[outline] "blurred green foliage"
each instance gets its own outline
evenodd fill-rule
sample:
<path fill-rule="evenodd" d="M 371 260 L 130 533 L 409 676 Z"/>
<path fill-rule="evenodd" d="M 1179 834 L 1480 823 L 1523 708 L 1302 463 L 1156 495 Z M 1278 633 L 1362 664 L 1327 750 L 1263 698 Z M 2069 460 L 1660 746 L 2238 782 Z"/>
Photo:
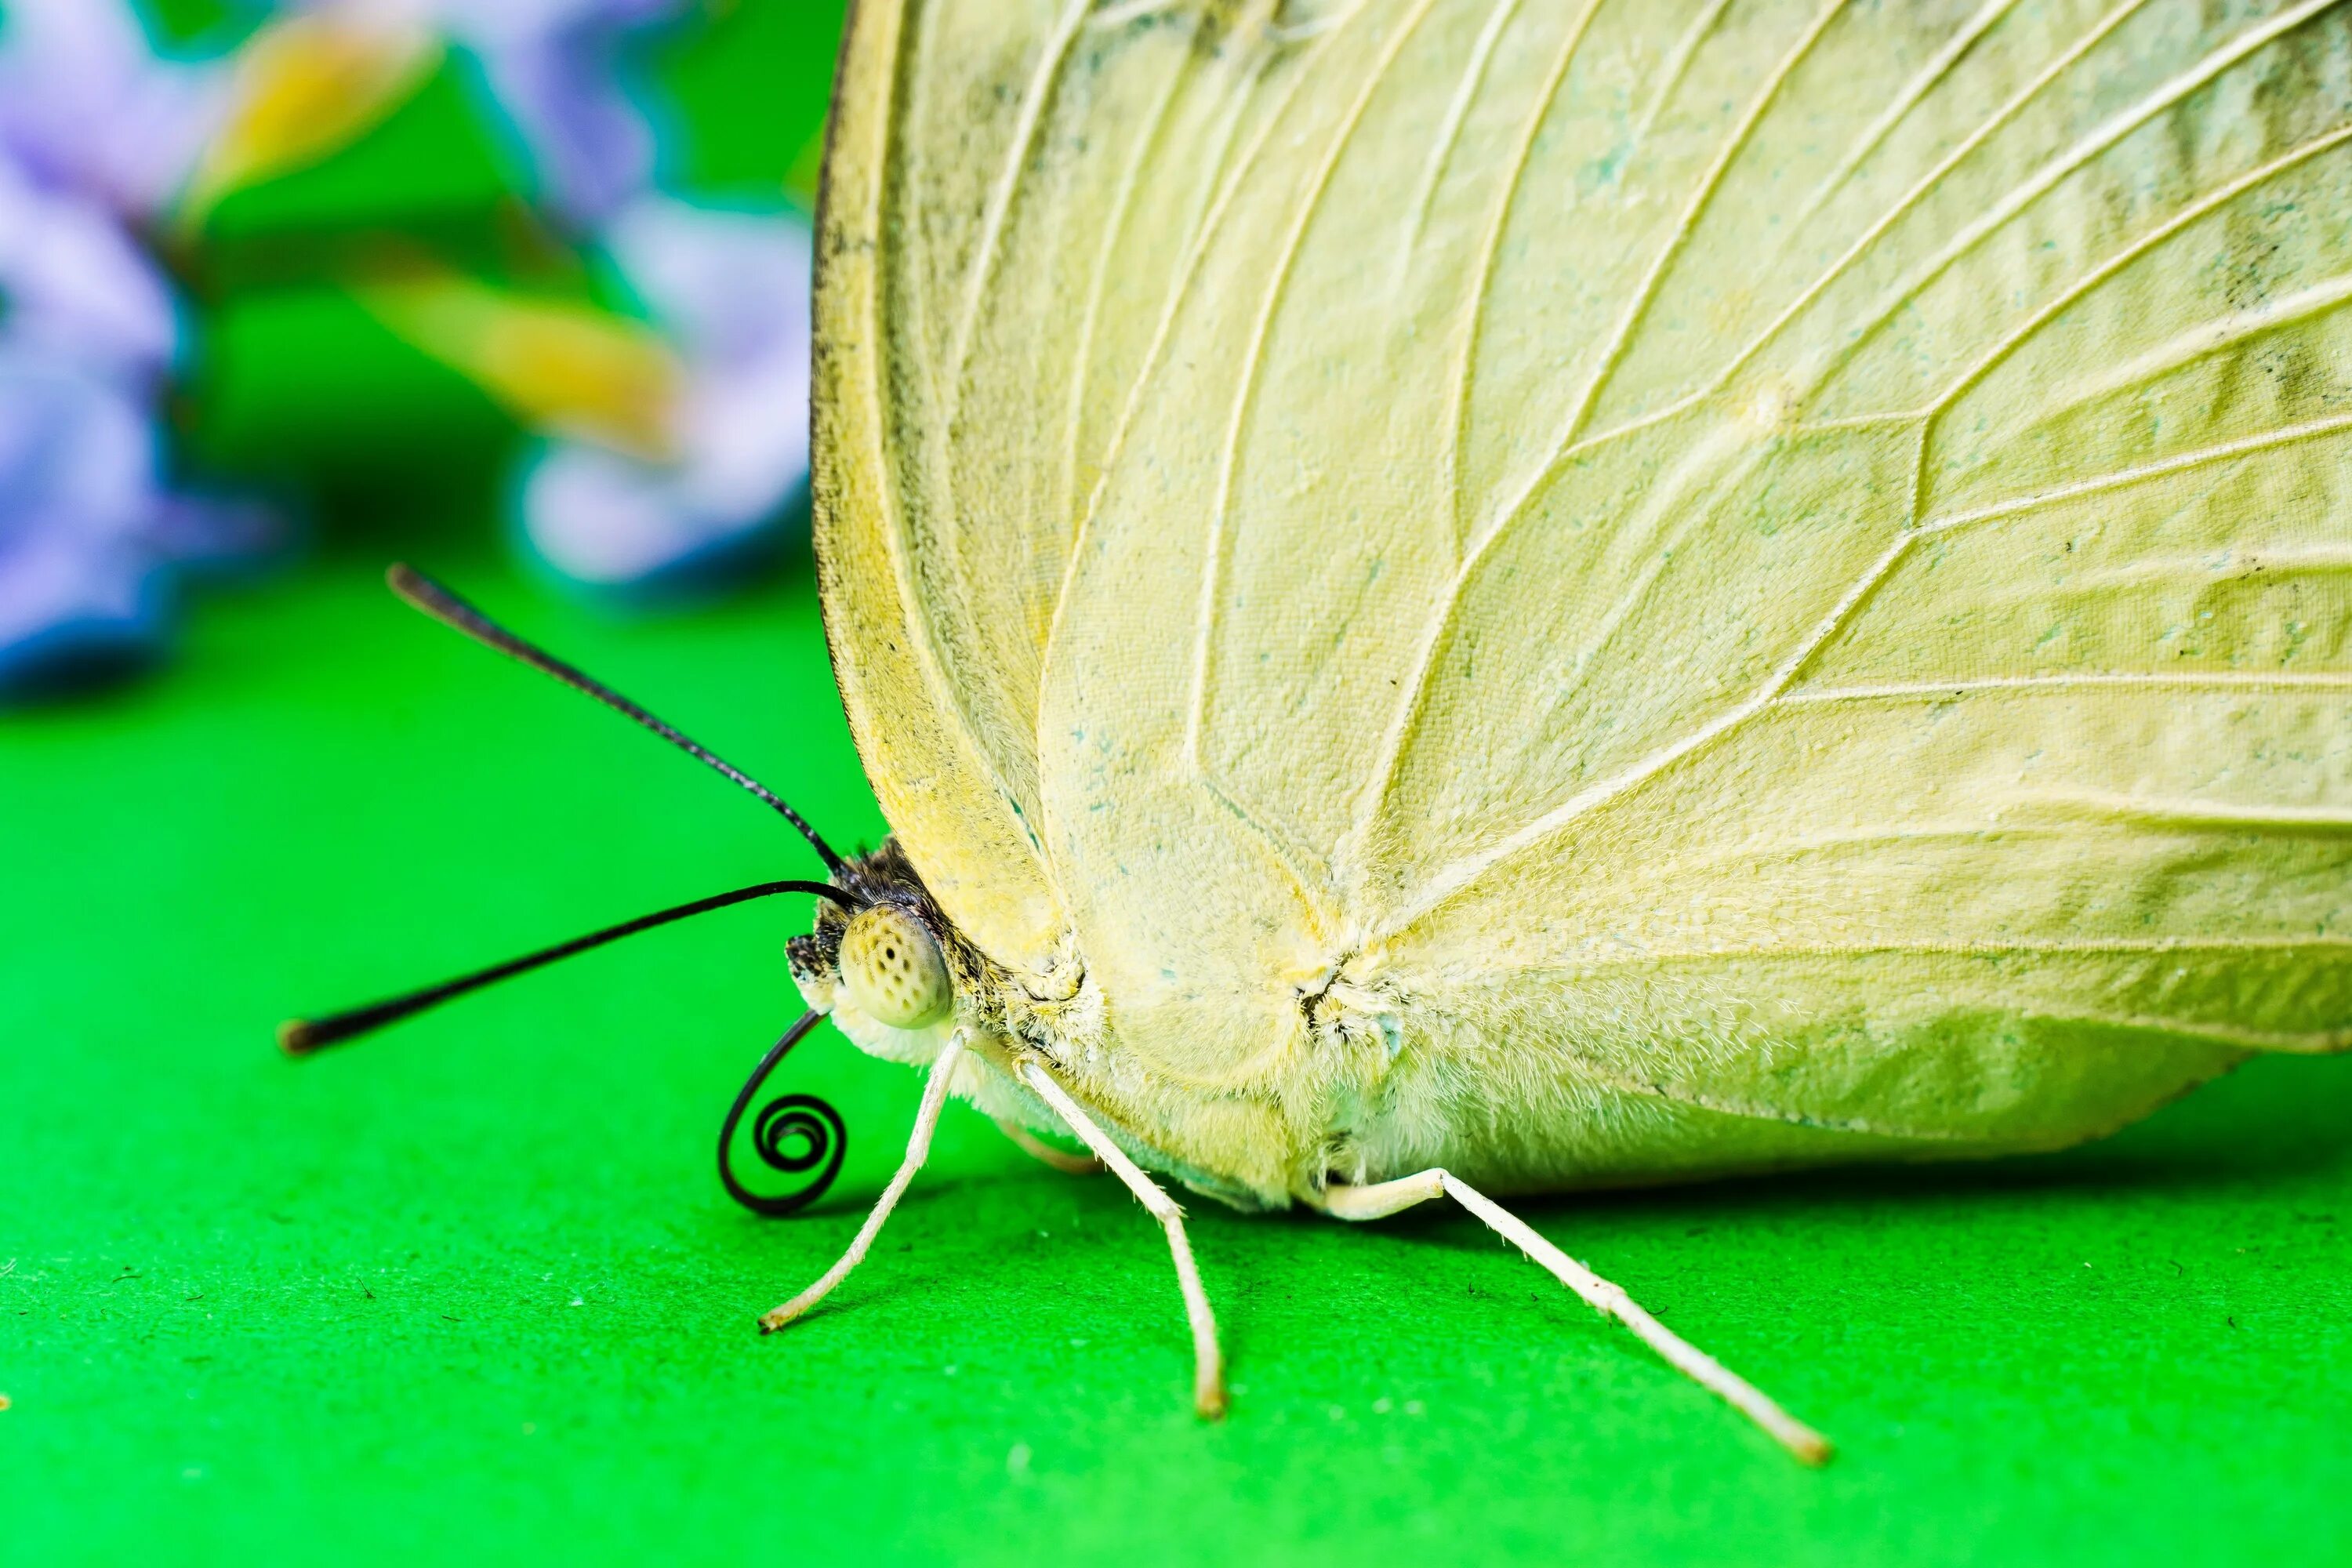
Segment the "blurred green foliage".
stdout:
<path fill-rule="evenodd" d="M 470 381 L 395 335 L 354 300 L 348 285 L 396 258 L 419 254 L 512 287 L 630 309 L 626 293 L 532 212 L 528 170 L 453 55 L 378 125 L 321 162 L 232 192 L 169 245 L 173 263 L 197 306 L 197 349 L 177 411 L 189 464 L 213 477 L 262 481 L 310 498 L 336 529 L 368 530 L 374 520 L 434 515 L 473 531 L 496 510 L 505 461 L 518 436 L 512 418 Z M 809 203 L 843 16 L 843 0 L 710 0 L 689 10 L 647 47 L 649 109 L 663 142 L 663 184 L 691 198 L 756 206 Z M 154 0 L 149 15 L 166 47 L 213 54 L 233 47 L 255 21 L 255 12 L 215 0 Z"/>

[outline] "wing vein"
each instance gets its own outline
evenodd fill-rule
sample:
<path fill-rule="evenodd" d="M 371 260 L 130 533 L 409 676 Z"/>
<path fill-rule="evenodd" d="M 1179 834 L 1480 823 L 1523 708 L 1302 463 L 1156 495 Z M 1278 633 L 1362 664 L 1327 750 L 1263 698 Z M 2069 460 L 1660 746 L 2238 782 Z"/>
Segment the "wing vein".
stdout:
<path fill-rule="evenodd" d="M 1503 32 L 1517 13 L 1521 0 L 1496 0 L 1475 41 L 1462 77 L 1452 96 L 1411 204 L 1400 245 L 1393 288 L 1401 288 L 1424 228 L 1436 190 Z"/>
<path fill-rule="evenodd" d="M 1664 279 L 1705 215 L 1727 172 L 1788 81 L 1844 5 L 1846 0 L 1826 0 L 1795 46 L 1784 54 L 1703 174 L 1695 192 L 1629 300 L 1593 372 L 1571 406 L 1552 447 L 1556 453 L 1572 445 L 1615 372 Z M 1499 516 L 1496 526 L 1504 526 L 1534 494 L 1552 466 L 1547 461 Z"/>
<path fill-rule="evenodd" d="M 1144 395 L 1168 346 L 1177 319 L 1240 184 L 1281 121 L 1307 72 L 1296 70 L 1257 132 L 1223 178 L 1189 244 L 1140 365 L 1127 388 L 1118 418 L 1085 509 L 1078 521 L 1062 582 L 1057 588 L 1040 669 L 1049 670 L 1071 599 L 1071 593 L 1110 479 L 1142 404 Z M 1226 142 L 1238 132 L 1248 103 L 1249 83 L 1237 85 Z M 1318 38 L 1306 46 L 1310 58 L 1326 41 Z"/>
<path fill-rule="evenodd" d="M 1391 931 L 1410 923 L 1488 870 L 1554 834 L 1598 806 L 1648 780 L 1769 708 L 1789 700 L 1786 691 L 1827 643 L 1848 624 L 1916 542 L 1965 526 L 2023 513 L 2042 506 L 2149 480 L 2209 463 L 2279 447 L 2352 428 L 2350 414 L 2217 445 L 2161 462 L 2097 477 L 2017 500 L 1925 523 L 1904 533 L 1878 557 L 1760 692 L 1610 778 L 1587 787 L 1487 848 L 1449 865 L 1381 928 Z M 1954 683 L 1927 683 L 1928 691 L 1950 689 Z"/>
<path fill-rule="evenodd" d="M 1465 300 L 1461 330 L 1462 345 L 1455 375 L 1454 413 L 1448 456 L 1448 487 L 1453 499 L 1454 547 L 1457 560 L 1467 546 L 1466 498 L 1462 473 L 1468 416 L 1475 382 L 1480 322 L 1491 291 L 1503 237 L 1521 190 L 1537 138 L 1599 6 L 1601 0 L 1587 0 L 1583 9 L 1565 34 L 1521 129 L 1481 243 L 1475 279 Z"/>
<path fill-rule="evenodd" d="M 877 478 L 877 532 L 890 567 L 892 587 L 908 622 L 909 649 L 937 710 L 965 748 L 1001 801 L 1017 801 L 993 751 L 986 745 L 944 664 L 938 627 L 929 605 L 916 581 L 901 479 L 890 448 L 888 420 L 881 414 L 889 400 L 880 364 L 869 359 L 866 395 L 874 406 L 869 462 Z M 874 282 L 866 303 L 871 315 L 864 324 L 868 342 L 889 341 L 882 318 L 889 290 L 882 255 L 891 232 L 887 215 L 891 183 L 887 174 L 877 174 L 875 203 L 878 232 L 875 237 Z M 890 98 L 875 111 L 886 147 L 903 133 L 899 120 L 906 90 L 903 57 L 889 74 Z M 926 10 L 919 25 L 928 37 L 932 13 Z M 877 166 L 886 170 L 893 161 L 886 151 Z"/>
<path fill-rule="evenodd" d="M 1170 73 L 1160 99 L 1125 166 L 1095 264 L 1081 320 L 1067 409 L 1062 513 L 1076 526 L 1083 412 L 1090 385 L 1094 343 L 1113 259 L 1127 232 L 1142 172 L 1165 129 L 1167 118 L 1191 75 L 1195 56 L 1188 55 L 1185 70 Z"/>
<path fill-rule="evenodd" d="M 2047 303 L 1989 351 L 1937 396 L 1925 412 L 1931 422 L 1938 420 L 1958 400 L 2060 314 L 2147 253 L 2236 198 L 2352 137 L 2352 121 L 2294 147 L 2279 157 L 2229 182 L 2126 246 L 2123 246 Z"/>
<path fill-rule="evenodd" d="M 1373 788 L 1366 793 L 1365 815 L 1351 835 L 1363 845 L 1358 858 L 1369 860 L 1370 824 L 1392 790 L 1406 741 L 1423 705 L 1436 658 L 1478 566 L 1521 514 L 1568 449 L 1646 304 L 1725 174 L 1787 80 L 1843 8 L 1844 0 L 1826 0 L 1797 43 L 1785 53 L 1715 158 L 1619 321 L 1610 347 L 1569 416 L 1552 459 L 1541 466 L 1491 527 L 1483 530 L 1456 572 L 1419 645 L 1412 675 L 1404 686 L 1384 738 Z M 1467 353 L 1456 422 L 1456 493 L 1458 498 L 1460 431 L 1467 416 L 1470 383 Z M 1490 279 L 1494 247 L 1499 244 L 1501 224 L 1498 216 L 1478 291 L 1482 299 Z M 1522 145 L 1520 169 L 1540 112 Z M 1471 341 L 1475 346 L 1476 319 L 1473 315 Z"/>
<path fill-rule="evenodd" d="M 1391 928 L 1416 918 L 1488 869 L 1726 734 L 1773 703 L 1886 579 L 1903 555 L 1918 539 L 2330 434 L 2352 426 L 2352 416 L 2341 416 L 2266 432 L 2053 488 L 2049 490 L 1940 519 L 1916 522 L 1877 558 L 1793 657 L 1751 698 L 1610 778 L 1582 790 L 1491 846 L 1443 869 L 1388 923 Z M 2336 5 L 2340 0 L 2307 1 L 2234 37 L 2083 137 L 1968 227 L 1914 276 L 1932 277 L 2068 173 L 2259 48 Z M 1914 479 L 1914 519 L 1927 448 L 1923 439 Z M 1847 344 L 1846 354 L 1891 314 L 1891 308 Z M 1901 291 L 1906 298 L 1919 285 L 1916 280 Z"/>
<path fill-rule="evenodd" d="M 1352 876 L 1370 865 L 1373 825 L 1394 784 L 1404 747 L 1426 692 L 1431 668 L 1452 619 L 1470 563 L 1460 559 L 1465 542 L 1466 499 L 1462 474 L 1469 408 L 1475 380 L 1479 323 L 1491 289 L 1503 237 L 1523 183 L 1535 142 L 1601 1 L 1588 0 L 1565 34 L 1525 119 L 1508 166 L 1496 195 L 1477 261 L 1475 280 L 1465 300 L 1456 366 L 1454 418 L 1449 435 L 1447 488 L 1452 498 L 1457 571 L 1444 599 L 1416 647 L 1413 667 L 1386 725 L 1371 787 L 1365 792 L 1343 854 Z"/>
<path fill-rule="evenodd" d="M 2030 512 L 2050 505 L 2166 477 L 2205 465 L 2320 438 L 2352 428 L 2352 415 L 2341 415 L 2261 432 L 2156 461 L 2096 475 L 2044 490 L 1922 522 L 1917 531 L 1923 535 L 1937 534 L 1984 521 Z"/>
<path fill-rule="evenodd" d="M 1679 86 L 1706 38 L 1711 35 L 1730 5 L 1730 0 L 1713 0 L 1694 17 L 1676 42 L 1658 74 L 1654 89 L 1630 136 L 1630 142 L 1636 147 L 1645 142 L 1673 94 Z"/>
<path fill-rule="evenodd" d="M 1758 693 L 1675 741 L 1652 752 L 1627 769 L 1587 787 L 1486 848 L 1453 862 L 1431 878 L 1420 892 L 1381 925 L 1384 932 L 1402 929 L 1492 868 L 1600 805 L 1634 787 L 1725 735 L 1767 707 L 1792 682 L 1819 650 L 1855 615 L 1919 536 L 1915 529 L 1895 541 L 1843 595 L 1795 653 L 1777 669 Z"/>
<path fill-rule="evenodd" d="M 2037 413 L 2060 415 L 2132 388 L 2144 386 L 2205 358 L 2332 313 L 2352 300 L 2352 274 L 2336 274 L 2286 296 L 2271 299 L 2252 307 L 2206 318 L 2114 367 L 2060 389 L 2062 395 Z"/>
<path fill-rule="evenodd" d="M 1879 556 L 1759 693 L 1610 778 L 1585 788 L 1486 849 L 1454 862 L 1435 876 L 1382 929 L 1394 930 L 1412 921 L 1493 868 L 1718 739 L 1780 700 L 1821 649 L 1849 623 L 1916 542 L 1962 527 L 2027 512 L 2040 507 L 2163 477 L 2207 464 L 2291 445 L 2352 428 L 2352 415 L 2344 415 L 2221 444 L 2159 462 L 2096 477 L 2032 496 L 1920 524 L 1904 533 Z"/>
<path fill-rule="evenodd" d="M 1882 113 L 1874 119 L 1833 170 L 1818 184 L 1790 226 L 1801 229 L 1919 104 L 1955 68 L 1962 58 L 2015 5 L 2017 0 L 1989 0 L 1903 88 Z"/>
<path fill-rule="evenodd" d="M 1004 227 L 1056 83 L 1085 23 L 1091 0 L 1070 0 L 1049 38 L 1025 90 L 1004 162 L 992 184 L 983 215 L 982 237 L 971 265 L 950 354 L 950 378 L 945 428 L 955 430 L 972 337 L 1001 248 Z"/>
<path fill-rule="evenodd" d="M 1736 354 L 1711 380 L 1679 400 L 1562 448 L 1550 465 L 1550 471 L 1593 447 L 1665 421 L 1718 394 L 1746 364 L 1823 292 L 1958 165 L 2123 22 L 2147 4 L 2147 0 L 2123 0 L 2085 35 L 2005 101 L 1881 215 L 1838 258 Z"/>
<path fill-rule="evenodd" d="M 1942 681 L 1907 681 L 1803 689 L 1785 694 L 1779 701 L 1789 707 L 1850 702 L 1889 702 L 1905 700 L 1938 700 L 1980 692 L 2054 692 L 2122 688 L 2178 690 L 2231 689 L 2352 689 L 2352 671 L 2216 671 L 2212 672 L 2088 672 L 2025 676 L 1971 677 Z"/>
<path fill-rule="evenodd" d="M 1893 954 L 1993 957 L 2023 954 L 2063 957 L 2092 954 L 2160 954 L 2210 952 L 2297 952 L 2312 949 L 2352 951 L 2352 937 L 2316 934 L 2290 936 L 2021 939 L 1974 941 L 1961 939 L 1748 945 L 1601 954 L 1560 965 L 1534 965 L 1518 973 L 1576 973 L 1668 964 L 1766 959 L 1838 959 Z"/>
<path fill-rule="evenodd" d="M 1184 739 L 1185 760 L 1196 776 L 1206 772 L 1202 757 L 1202 741 L 1213 666 L 1214 636 L 1229 548 L 1232 496 L 1244 433 L 1264 366 L 1266 341 L 1308 229 L 1328 193 L 1336 170 L 1390 69 L 1432 10 L 1436 0 L 1419 0 L 1404 25 L 1394 30 L 1332 136 L 1307 192 L 1285 235 L 1254 323 L 1223 445 L 1216 500 L 1210 520 L 1196 613 L 1192 681 Z"/>
<path fill-rule="evenodd" d="M 2305 4 L 2243 32 L 2098 126 L 2047 161 L 1904 278 L 1864 325 L 1847 334 L 1816 379 L 1827 379 L 1871 342 L 1905 303 L 2060 183 L 2124 139 L 2263 47 L 2337 5 L 2343 0 L 2305 0 Z M 1731 367 L 1733 373 L 1817 293 L 1811 290 L 1784 312 Z"/>

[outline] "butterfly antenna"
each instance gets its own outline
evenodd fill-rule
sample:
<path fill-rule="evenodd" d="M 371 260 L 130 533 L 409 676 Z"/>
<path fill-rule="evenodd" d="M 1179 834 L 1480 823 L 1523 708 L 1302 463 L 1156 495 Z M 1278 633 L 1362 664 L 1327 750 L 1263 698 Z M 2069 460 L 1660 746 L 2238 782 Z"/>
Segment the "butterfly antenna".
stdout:
<path fill-rule="evenodd" d="M 656 911 L 475 972 L 408 993 L 313 1020 L 292 1020 L 279 1026 L 278 1043 L 288 1054 L 300 1056 L 375 1031 L 460 995 L 630 935 L 704 912 L 781 893 L 798 892 L 826 898 L 845 910 L 862 909 L 864 901 L 830 884 L 801 880 L 777 880 L 741 888 Z"/>
<path fill-rule="evenodd" d="M 482 644 L 526 663 L 625 716 L 719 773 L 782 815 L 814 847 L 830 872 L 840 872 L 845 861 L 786 801 L 743 772 L 604 684 L 501 626 L 444 585 L 403 563 L 390 566 L 385 577 L 392 591 L 412 606 Z"/>

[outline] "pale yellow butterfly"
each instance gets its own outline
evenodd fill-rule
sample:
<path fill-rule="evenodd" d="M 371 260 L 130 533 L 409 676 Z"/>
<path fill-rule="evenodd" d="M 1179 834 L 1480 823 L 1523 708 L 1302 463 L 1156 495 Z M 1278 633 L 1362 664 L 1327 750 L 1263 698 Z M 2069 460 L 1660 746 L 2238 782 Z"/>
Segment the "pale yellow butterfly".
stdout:
<path fill-rule="evenodd" d="M 819 246 L 818 548 L 838 675 L 867 769 L 913 875 L 883 869 L 953 970 L 954 1002 L 921 1029 L 895 1028 L 832 981 L 829 914 L 796 965 L 807 993 L 869 1051 L 932 1063 L 994 1115 L 1045 1128 L 1082 1109 L 1089 1141 L 1234 1203 L 1374 1213 L 1441 1191 L 1521 1193 L 1842 1161 L 2043 1150 L 2110 1131 L 2256 1050 L 2331 1051 L 2352 1034 L 2352 31 L 2333 5 L 1780 0 L 866 1 L 845 53 Z"/>
<path fill-rule="evenodd" d="M 866 1050 L 932 1071 L 908 1160 L 842 1263 L 763 1324 L 803 1311 L 863 1257 L 953 1093 L 1017 1128 L 1075 1130 L 1165 1224 L 1192 1321 L 1202 1411 L 1224 1405 L 1213 1321 L 1173 1205 L 1139 1165 L 1241 1206 L 1310 1205 L 1354 1220 L 1448 1194 L 1809 1459 L 1827 1445 L 1487 1197 L 1860 1160 L 1969 1157 L 2053 1148 L 2111 1131 L 2252 1053 L 2352 1046 L 2352 19 L 2329 2 L 1700 0 L 865 0 L 845 49 L 819 235 L 816 543 L 838 681 L 895 843 L 835 874 L 847 895 L 793 952 L 805 995 Z"/>

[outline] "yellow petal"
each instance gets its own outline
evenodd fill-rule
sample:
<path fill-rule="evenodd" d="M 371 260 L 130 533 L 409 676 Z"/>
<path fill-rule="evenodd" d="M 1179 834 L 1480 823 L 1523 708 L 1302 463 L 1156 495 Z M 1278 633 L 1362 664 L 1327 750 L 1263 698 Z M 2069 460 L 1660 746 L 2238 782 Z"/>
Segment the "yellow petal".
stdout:
<path fill-rule="evenodd" d="M 675 416 L 683 377 L 673 353 L 650 328 L 589 305 L 514 293 L 438 267 L 406 270 L 398 279 L 364 284 L 353 290 L 364 308 L 401 338 L 470 379 L 522 422 L 538 430 L 586 439 L 636 457 L 660 461 L 676 456 Z"/>
<path fill-rule="evenodd" d="M 418 26 L 314 15 L 293 17 L 261 29 L 239 51 L 229 115 L 199 162 L 184 209 L 184 221 L 194 221 L 229 192 L 312 164 L 358 139 L 381 122 L 414 92 L 439 62 L 443 46 L 429 31 Z"/>

